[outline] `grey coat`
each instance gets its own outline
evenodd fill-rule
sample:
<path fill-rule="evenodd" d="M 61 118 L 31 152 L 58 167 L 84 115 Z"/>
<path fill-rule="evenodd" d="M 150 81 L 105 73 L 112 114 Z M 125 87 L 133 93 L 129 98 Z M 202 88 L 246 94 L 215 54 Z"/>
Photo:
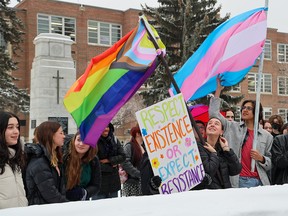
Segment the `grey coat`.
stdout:
<path fill-rule="evenodd" d="M 210 99 L 209 112 L 209 118 L 215 117 L 219 119 L 222 123 L 224 127 L 224 136 L 227 140 L 230 146 L 238 157 L 241 163 L 241 152 L 246 133 L 247 133 L 247 128 L 244 122 L 228 121 L 220 112 L 220 107 L 221 99 L 213 97 Z M 259 127 L 258 130 L 258 141 L 256 149 L 265 157 L 265 163 L 263 164 L 257 161 L 256 160 L 256 165 L 259 176 L 261 181 L 263 185 L 270 185 L 270 181 L 267 172 L 272 168 L 271 157 L 271 153 L 270 151 L 272 146 L 273 140 L 273 136 L 263 129 Z M 239 175 L 230 177 L 231 183 L 233 187 L 239 187 Z"/>

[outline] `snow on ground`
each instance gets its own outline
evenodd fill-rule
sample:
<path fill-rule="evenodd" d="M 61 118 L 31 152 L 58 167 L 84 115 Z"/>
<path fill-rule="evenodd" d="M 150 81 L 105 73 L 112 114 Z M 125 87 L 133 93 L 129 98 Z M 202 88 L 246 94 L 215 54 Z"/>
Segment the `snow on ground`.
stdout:
<path fill-rule="evenodd" d="M 54 204 L 5 209 L 0 210 L 0 216 L 50 216 L 54 215 L 69 216 L 91 215 L 112 216 L 149 216 L 154 215 L 160 216 L 175 215 L 179 216 L 182 215 L 192 216 L 196 215 L 201 216 L 271 216 L 288 216 L 288 184 L 281 186 L 265 186 L 253 188 L 217 190 L 212 190 L 192 191 L 168 195 L 161 195 L 134 197 L 122 197 L 110 199 L 91 201 L 74 202 L 59 204 Z"/>

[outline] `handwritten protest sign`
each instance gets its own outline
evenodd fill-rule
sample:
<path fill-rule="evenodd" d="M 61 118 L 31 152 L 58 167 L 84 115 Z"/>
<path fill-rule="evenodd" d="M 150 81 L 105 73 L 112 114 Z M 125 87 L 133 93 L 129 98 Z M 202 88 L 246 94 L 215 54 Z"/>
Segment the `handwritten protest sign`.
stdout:
<path fill-rule="evenodd" d="M 162 183 L 159 189 L 160 193 L 165 194 L 169 194 L 177 192 L 187 191 L 200 183 L 204 177 L 205 173 L 193 132 L 193 130 L 182 94 L 179 94 L 175 96 L 139 111 L 136 114 L 137 120 L 139 124 L 152 168 L 155 175 L 159 175 L 162 179 Z"/>

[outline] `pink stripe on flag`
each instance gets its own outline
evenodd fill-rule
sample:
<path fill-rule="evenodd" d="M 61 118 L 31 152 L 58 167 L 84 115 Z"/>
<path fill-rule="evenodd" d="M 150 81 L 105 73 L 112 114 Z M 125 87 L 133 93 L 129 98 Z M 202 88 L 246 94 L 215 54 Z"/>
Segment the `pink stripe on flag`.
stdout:
<path fill-rule="evenodd" d="M 151 62 L 154 61 L 155 57 L 156 57 L 156 53 L 154 49 L 151 50 L 151 48 L 147 48 L 146 50 L 149 50 L 150 52 L 151 53 L 145 52 L 145 47 L 140 47 L 140 45 L 139 45 L 141 41 L 142 41 L 144 36 L 146 32 L 146 30 L 143 30 L 140 37 L 139 36 L 138 40 L 133 43 L 133 47 L 135 47 L 135 49 L 133 49 L 134 54 L 138 57 L 141 56 L 141 59 L 150 60 Z"/>
<path fill-rule="evenodd" d="M 211 76 L 212 77 L 218 74 L 220 74 L 226 71 L 233 72 L 237 72 L 254 64 L 255 58 L 260 51 L 261 53 L 261 49 L 259 47 L 263 46 L 263 42 L 259 42 L 259 43 L 247 49 L 242 52 L 237 54 L 230 58 L 222 62 L 220 66 L 217 69 Z M 241 59 L 241 61 L 238 60 Z"/>
<path fill-rule="evenodd" d="M 241 48 L 236 41 L 234 44 L 230 44 L 229 43 L 229 38 L 233 37 L 235 33 L 242 34 L 242 38 L 244 33 L 251 34 L 250 30 L 255 34 L 253 31 L 257 30 L 260 26 L 264 27 L 263 26 L 264 22 L 259 26 L 257 24 L 257 20 L 251 20 L 254 22 L 240 23 L 232 27 L 214 42 L 205 55 L 200 61 L 195 68 L 192 74 L 186 78 L 182 85 L 181 90 L 186 101 L 196 92 L 199 87 L 213 76 L 219 72 L 218 67 L 222 64 L 224 52 L 226 51 L 226 46 L 229 44 L 229 50 L 233 50 L 234 49 L 239 52 L 242 52 L 242 48 Z M 255 41 L 258 44 L 264 42 L 266 34 L 263 35 L 262 30 L 258 36 L 261 39 L 253 39 L 254 45 L 247 41 L 250 47 L 255 45 Z M 246 61 L 246 66 L 240 69 L 240 70 L 248 67 L 249 65 Z M 228 51 L 229 52 L 225 55 L 229 57 L 232 53 Z M 228 71 L 222 67 L 222 72 Z M 193 90 L 191 90 L 191 83 L 193 83 Z M 238 55 L 238 54 L 233 51 L 233 55 Z M 254 26 L 250 23 L 256 23 Z M 255 55 L 254 60 L 258 57 Z M 243 29 L 242 33 L 239 29 Z M 226 60 L 230 62 L 230 58 Z M 243 28 L 244 25 L 247 28 Z M 248 48 L 246 45 L 246 49 Z M 246 29 L 249 28 L 249 30 Z M 194 81 L 197 80 L 197 82 Z"/>

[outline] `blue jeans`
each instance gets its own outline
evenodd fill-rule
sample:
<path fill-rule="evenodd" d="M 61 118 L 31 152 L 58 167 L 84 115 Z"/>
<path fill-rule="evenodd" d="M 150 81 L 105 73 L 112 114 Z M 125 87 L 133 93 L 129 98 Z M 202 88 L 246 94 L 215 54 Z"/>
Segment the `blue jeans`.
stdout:
<path fill-rule="evenodd" d="M 248 188 L 253 187 L 262 186 L 262 183 L 260 179 L 251 177 L 244 177 L 240 176 L 239 179 L 239 188 Z"/>
<path fill-rule="evenodd" d="M 102 199 L 113 198 L 118 197 L 118 191 L 115 192 L 104 193 L 100 193 L 100 192 L 96 195 L 92 196 L 92 200 L 97 200 Z"/>

